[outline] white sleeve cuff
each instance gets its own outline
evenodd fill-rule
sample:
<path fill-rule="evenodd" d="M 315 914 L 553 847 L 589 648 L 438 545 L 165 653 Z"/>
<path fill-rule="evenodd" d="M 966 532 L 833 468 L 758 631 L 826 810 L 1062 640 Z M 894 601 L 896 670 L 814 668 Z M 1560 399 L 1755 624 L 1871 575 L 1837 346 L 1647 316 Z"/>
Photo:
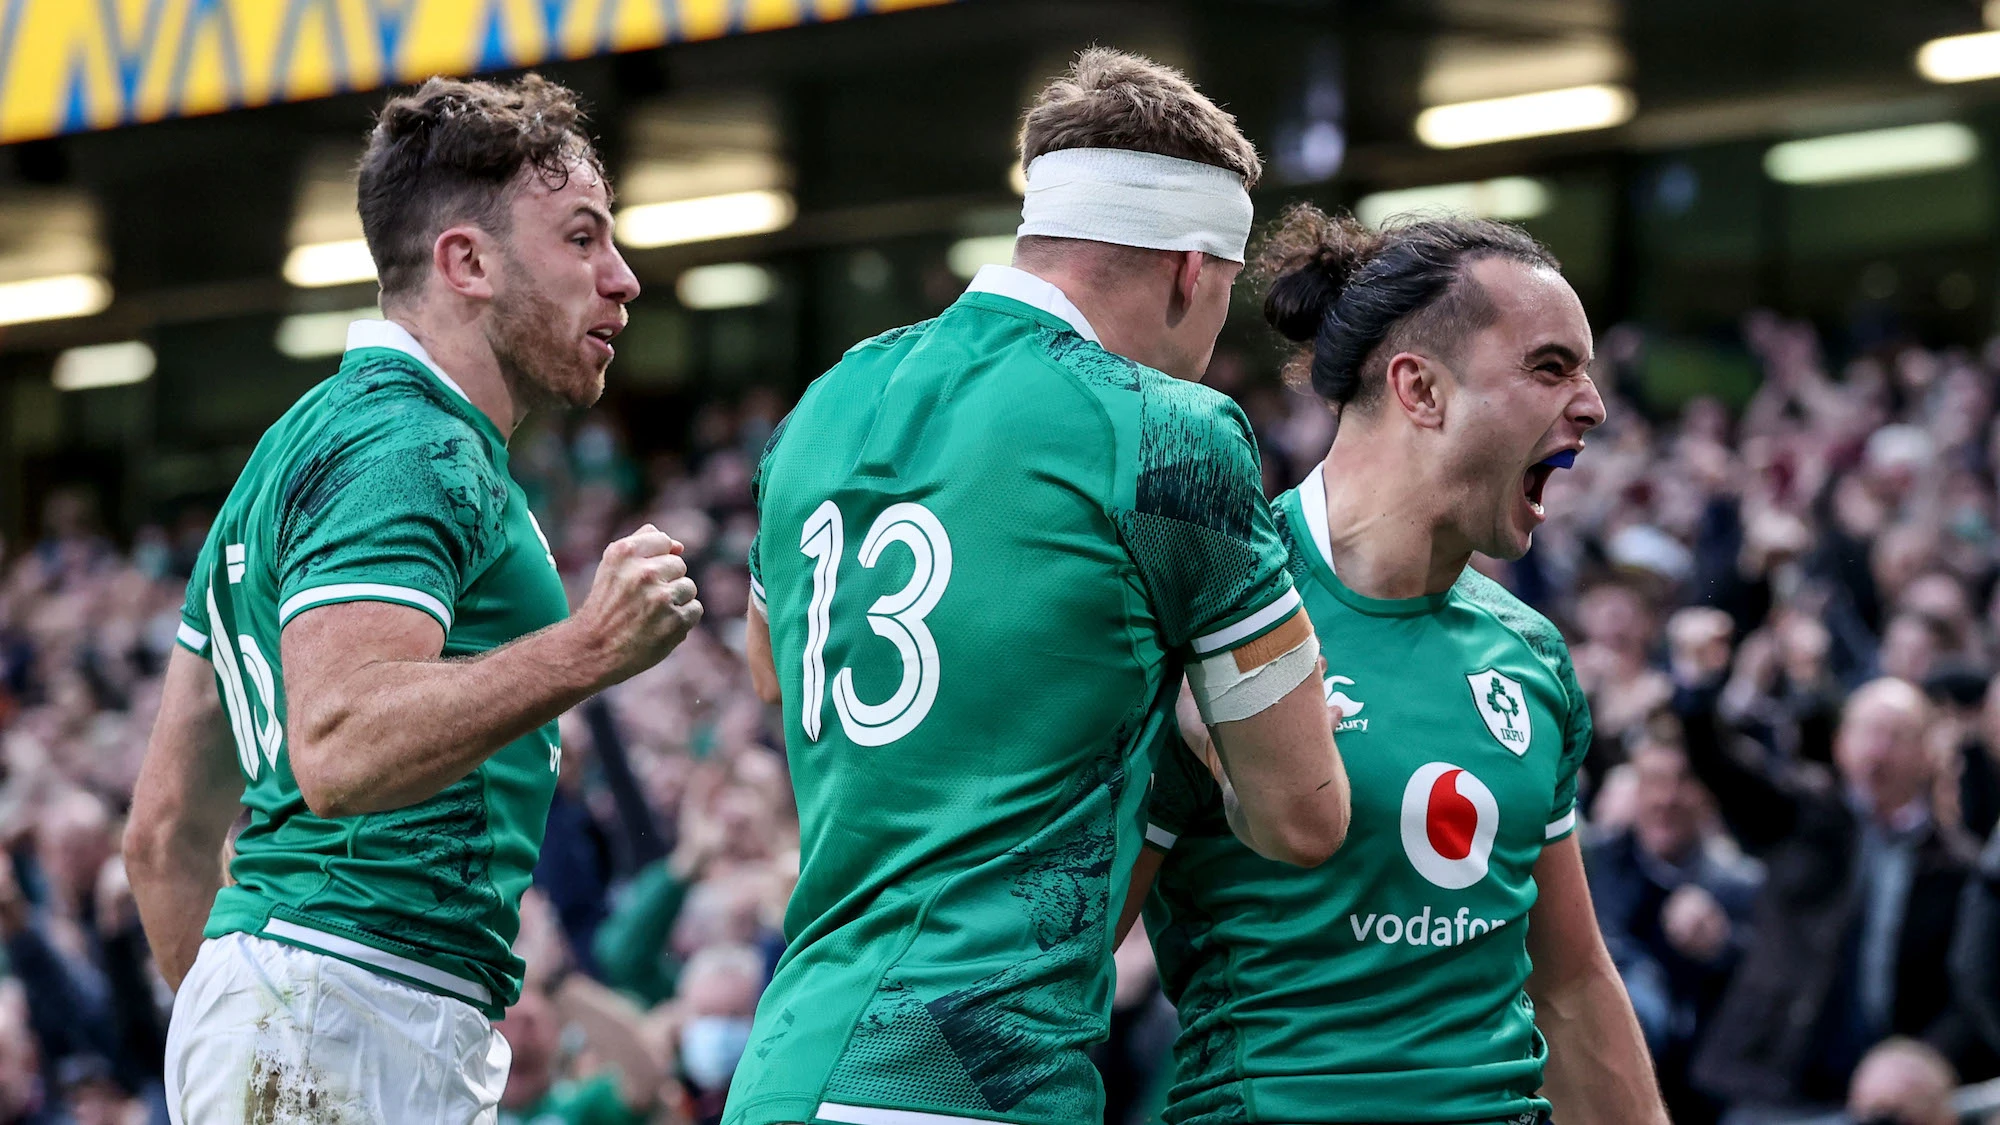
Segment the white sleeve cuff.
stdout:
<path fill-rule="evenodd" d="M 1563 816 L 1547 825 L 1545 832 L 1545 841 L 1552 841 L 1569 832 L 1576 826 L 1578 817 L 1576 808 L 1573 804 L 1569 811 Z"/>
<path fill-rule="evenodd" d="M 209 640 L 207 635 L 197 630 L 183 620 L 179 626 L 175 640 L 196 655 L 205 655 Z"/>
<path fill-rule="evenodd" d="M 281 629 L 297 613 L 320 604 L 351 601 L 383 601 L 408 605 L 423 610 L 436 618 L 448 634 L 452 624 L 452 609 L 430 593 L 416 589 L 378 583 L 356 582 L 324 585 L 300 591 L 284 601 L 279 610 L 279 625 Z"/>

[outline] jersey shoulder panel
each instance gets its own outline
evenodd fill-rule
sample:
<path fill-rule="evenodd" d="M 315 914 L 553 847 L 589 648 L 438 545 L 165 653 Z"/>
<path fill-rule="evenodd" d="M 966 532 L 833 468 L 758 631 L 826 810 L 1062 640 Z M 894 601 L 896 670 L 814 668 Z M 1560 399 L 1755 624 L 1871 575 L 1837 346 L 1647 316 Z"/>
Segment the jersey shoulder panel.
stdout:
<path fill-rule="evenodd" d="M 1490 617 L 1516 635 L 1548 670 L 1566 696 L 1567 712 L 1563 719 L 1563 756 L 1558 777 L 1558 806 L 1565 808 L 1574 803 L 1576 785 L 1575 776 L 1593 737 L 1593 728 L 1587 700 L 1577 679 L 1569 646 L 1554 623 L 1496 582 L 1468 567 L 1454 587 L 1454 595 L 1486 612 Z"/>
<path fill-rule="evenodd" d="M 874 336 L 862 340 L 850 346 L 843 355 L 843 359 L 871 351 L 891 348 L 900 345 L 910 346 L 921 342 L 929 333 L 939 318 L 934 317 L 926 320 L 889 329 Z"/>
<path fill-rule="evenodd" d="M 277 543 L 285 595 L 339 578 L 412 586 L 451 603 L 461 589 L 506 548 L 507 480 L 484 433 L 443 398 L 451 392 L 411 361 L 384 350 L 339 375 L 317 403 L 312 429 L 287 468 L 278 509 Z"/>
<path fill-rule="evenodd" d="M 1568 647 L 1559 630 L 1548 618 L 1528 605 L 1500 584 L 1468 566 L 1454 586 L 1453 593 L 1462 599 L 1483 609 L 1498 622 L 1517 635 L 1552 671 L 1569 662 Z"/>
<path fill-rule="evenodd" d="M 1292 589 L 1283 544 L 1273 528 L 1254 437 L 1241 408 L 1224 394 L 1192 381 L 1176 379 L 1108 351 L 1070 332 L 1044 328 L 1035 337 L 1042 353 L 1094 393 L 1126 447 L 1117 452 L 1123 475 L 1111 503 L 1111 516 L 1147 584 L 1169 646 L 1179 647 L 1255 614 Z M 1250 631 L 1232 643 L 1249 643 L 1259 634 Z"/>

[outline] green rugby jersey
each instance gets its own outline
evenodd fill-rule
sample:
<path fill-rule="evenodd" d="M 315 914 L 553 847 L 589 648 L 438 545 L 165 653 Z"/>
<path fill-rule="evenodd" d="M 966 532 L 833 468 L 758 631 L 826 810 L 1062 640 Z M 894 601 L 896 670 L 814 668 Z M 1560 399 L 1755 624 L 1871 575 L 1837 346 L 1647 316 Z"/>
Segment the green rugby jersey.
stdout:
<path fill-rule="evenodd" d="M 1169 850 L 1145 913 L 1168 998 L 1177 1005 L 1182 1025 L 1168 1123 L 1496 1122 L 1531 1118 L 1548 1103 L 1537 1096 L 1546 1050 L 1526 994 L 1528 913 L 1538 894 L 1531 872 L 1544 847 L 1575 828 L 1576 771 L 1590 740 L 1590 719 L 1563 640 L 1548 621 L 1469 567 L 1451 591 L 1396 601 L 1364 597 L 1343 586 L 1330 567 L 1323 476 L 1318 470 L 1276 504 L 1300 592 L 1327 654 L 1326 694 L 1343 712 L 1337 736 L 1352 788 L 1352 823 L 1343 848 L 1325 865 L 1306 871 L 1259 858 L 1230 834 L 1214 778 L 1177 741 L 1158 769 L 1149 809 L 1149 843 Z"/>
<path fill-rule="evenodd" d="M 1299 612 L 1245 417 L 1225 396 L 1112 355 L 1055 286 L 1017 270 L 990 269 L 940 318 L 862 342 L 810 388 L 767 449 L 756 481 L 761 523 L 751 570 L 769 621 L 801 828 L 802 872 L 785 920 L 789 946 L 760 1005 L 751 1041 L 731 1084 L 727 1125 L 1005 1122 L 1062 1125 L 1102 1119 L 1102 1088 L 1084 1048 L 1108 1033 L 1116 911 L 1142 843 L 1145 785 L 1189 655 L 1235 651 Z"/>
<path fill-rule="evenodd" d="M 567 598 L 546 544 L 509 469 L 501 435 L 402 328 L 385 320 L 356 322 L 338 373 L 309 392 L 266 432 L 215 520 L 188 587 L 179 640 L 212 663 L 232 732 L 250 816 L 204 936 L 243 932 L 323 952 L 472 1004 L 494 1018 L 518 996 L 523 964 L 512 952 L 520 902 L 538 855 L 561 756 L 554 721 L 503 747 L 472 772 L 423 803 L 391 811 L 324 820 L 309 811 L 294 780 L 286 745 L 281 629 L 302 610 L 335 602 L 387 600 L 433 615 L 445 631 L 444 657 L 465 657 L 497 647 L 567 617 Z"/>

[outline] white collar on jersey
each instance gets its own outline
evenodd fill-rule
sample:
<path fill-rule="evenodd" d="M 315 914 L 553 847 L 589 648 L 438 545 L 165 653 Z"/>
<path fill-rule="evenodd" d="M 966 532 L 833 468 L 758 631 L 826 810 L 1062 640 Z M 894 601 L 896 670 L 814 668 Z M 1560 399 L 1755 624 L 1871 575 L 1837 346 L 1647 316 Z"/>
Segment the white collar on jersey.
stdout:
<path fill-rule="evenodd" d="M 1312 544 L 1330 572 L 1334 570 L 1330 544 L 1330 533 L 1327 511 L 1327 498 L 1324 480 L 1324 463 L 1318 463 L 1296 489 Z"/>
<path fill-rule="evenodd" d="M 372 347 L 385 348 L 405 353 L 417 359 L 441 381 L 462 399 L 470 402 L 469 398 L 459 385 L 444 372 L 409 331 L 393 321 L 373 319 L 358 319 L 349 324 L 346 341 L 346 351 Z"/>
<path fill-rule="evenodd" d="M 987 292 L 1018 301 L 1063 319 L 1082 337 L 1094 343 L 1102 342 L 1083 314 L 1056 285 L 1029 272 L 1007 265 L 990 264 L 981 267 L 967 288 L 967 292 Z"/>

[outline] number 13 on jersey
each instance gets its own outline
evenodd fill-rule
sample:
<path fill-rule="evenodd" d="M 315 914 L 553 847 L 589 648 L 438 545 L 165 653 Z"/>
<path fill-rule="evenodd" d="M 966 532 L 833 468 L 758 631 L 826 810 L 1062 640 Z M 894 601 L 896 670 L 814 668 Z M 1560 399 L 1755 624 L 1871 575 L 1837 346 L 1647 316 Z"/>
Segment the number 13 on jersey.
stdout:
<path fill-rule="evenodd" d="M 925 618 L 942 598 L 952 573 L 952 548 L 944 527 L 930 510 L 918 503 L 902 502 L 889 506 L 875 519 L 862 543 L 857 560 L 863 568 L 874 568 L 890 543 L 902 543 L 914 558 L 914 571 L 902 590 L 879 597 L 865 615 L 872 632 L 894 645 L 902 666 L 897 690 L 884 702 L 866 703 L 856 693 L 852 667 L 840 667 L 831 684 L 834 706 L 846 738 L 858 745 L 881 746 L 895 742 L 917 728 L 934 704 L 941 676 L 941 658 Z M 808 606 L 807 637 L 803 661 L 802 724 L 809 739 L 819 741 L 827 682 L 824 656 L 831 628 L 830 612 L 844 549 L 844 522 L 838 506 L 831 499 L 818 506 L 801 531 L 800 550 L 814 560 L 812 596 Z"/>

